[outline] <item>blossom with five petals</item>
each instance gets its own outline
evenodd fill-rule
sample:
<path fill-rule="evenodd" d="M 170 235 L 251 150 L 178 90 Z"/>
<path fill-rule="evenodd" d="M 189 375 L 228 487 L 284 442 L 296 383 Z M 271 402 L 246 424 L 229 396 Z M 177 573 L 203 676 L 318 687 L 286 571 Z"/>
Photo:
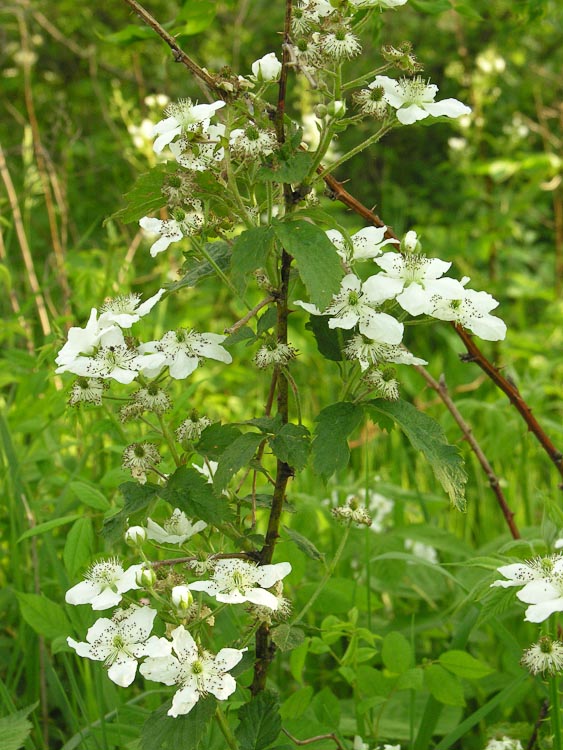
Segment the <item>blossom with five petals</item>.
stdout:
<path fill-rule="evenodd" d="M 202 358 L 209 358 L 231 364 L 232 358 L 228 351 L 221 346 L 226 337 L 222 335 L 211 333 L 199 333 L 193 330 L 182 329 L 175 331 L 169 331 L 158 341 L 147 342 L 139 347 L 139 351 L 144 354 L 151 353 L 162 355 L 160 361 L 155 361 L 155 366 L 145 372 L 150 377 L 157 376 L 168 365 L 171 377 L 175 379 L 182 379 L 190 375 L 198 366 Z"/>
<path fill-rule="evenodd" d="M 170 104 L 164 112 L 169 116 L 153 126 L 152 135 L 157 136 L 152 148 L 157 153 L 161 153 L 164 147 L 173 141 L 177 136 L 187 132 L 203 132 L 207 130 L 210 124 L 210 120 L 217 110 L 225 106 L 225 101 L 217 101 L 211 104 L 198 104 L 194 105 L 190 99 L 186 99 Z"/>
<path fill-rule="evenodd" d="M 326 232 L 327 236 L 335 246 L 338 254 L 347 262 L 359 261 L 374 258 L 382 253 L 382 248 L 386 245 L 392 243 L 397 244 L 399 240 L 393 239 L 385 239 L 386 226 L 380 227 L 373 227 L 369 226 L 362 229 L 351 236 L 352 248 L 347 244 L 342 234 L 337 230 L 329 230 Z"/>
<path fill-rule="evenodd" d="M 159 543 L 178 544 L 182 544 L 193 536 L 207 527 L 207 524 L 202 520 L 192 523 L 187 517 L 185 513 L 178 508 L 176 508 L 169 519 L 163 522 L 163 527 L 156 523 L 150 518 L 147 519 L 147 534 L 148 538 Z"/>
<path fill-rule="evenodd" d="M 456 118 L 471 112 L 471 108 L 454 98 L 449 98 L 438 102 L 434 100 L 439 88 L 434 84 L 426 83 L 420 76 L 411 79 L 405 78 L 397 80 L 379 74 L 368 87 L 372 89 L 377 87 L 383 89 L 383 99 L 397 110 L 397 119 L 403 124 L 410 124 L 430 116 L 446 116 L 452 118 Z"/>
<path fill-rule="evenodd" d="M 65 601 L 70 605 L 91 604 L 93 610 L 103 610 L 118 605 L 124 592 L 140 588 L 136 581 L 137 573 L 143 568 L 143 564 L 133 565 L 125 571 L 116 557 L 93 564 L 85 575 L 85 580 L 77 584 L 66 592 Z"/>

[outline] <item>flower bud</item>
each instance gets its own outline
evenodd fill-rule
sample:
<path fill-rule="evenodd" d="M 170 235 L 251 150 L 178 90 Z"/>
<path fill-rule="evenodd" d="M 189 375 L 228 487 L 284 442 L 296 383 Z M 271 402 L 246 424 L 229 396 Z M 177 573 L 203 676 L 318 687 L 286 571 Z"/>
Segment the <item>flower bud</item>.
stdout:
<path fill-rule="evenodd" d="M 327 116 L 328 112 L 328 108 L 325 104 L 321 103 L 318 104 L 314 106 L 314 113 L 317 118 L 322 119 Z"/>
<path fill-rule="evenodd" d="M 272 82 L 279 79 L 282 67 L 282 63 L 277 59 L 276 54 L 273 52 L 267 54 L 252 64 L 252 72 L 258 81 L 265 82 Z"/>
<path fill-rule="evenodd" d="M 421 248 L 421 244 L 415 231 L 411 230 L 406 233 L 402 241 L 400 246 L 402 252 L 407 254 L 420 252 Z"/>
<path fill-rule="evenodd" d="M 157 580 L 156 574 L 152 568 L 144 567 L 136 573 L 136 581 L 137 585 L 143 588 L 152 588 Z"/>
<path fill-rule="evenodd" d="M 174 606 L 179 610 L 187 610 L 193 602 L 193 596 L 188 586 L 183 585 L 179 585 L 172 588 L 171 599 Z"/>
<path fill-rule="evenodd" d="M 126 544 L 132 547 L 137 547 L 142 545 L 146 539 L 147 535 L 146 531 L 143 527 L 139 526 L 134 526 L 128 528 L 125 533 L 124 537 Z"/>
<path fill-rule="evenodd" d="M 337 100 L 329 103 L 327 109 L 330 116 L 336 119 L 340 119 L 345 115 L 346 111 L 346 104 L 344 100 Z"/>

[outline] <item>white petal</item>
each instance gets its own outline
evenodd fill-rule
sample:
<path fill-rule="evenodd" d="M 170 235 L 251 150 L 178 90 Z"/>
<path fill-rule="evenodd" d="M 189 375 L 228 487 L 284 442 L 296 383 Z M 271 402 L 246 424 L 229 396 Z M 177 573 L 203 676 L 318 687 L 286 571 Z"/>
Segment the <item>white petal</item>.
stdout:
<path fill-rule="evenodd" d="M 536 604 L 559 598 L 560 594 L 559 589 L 554 586 L 545 579 L 540 579 L 527 583 L 517 594 L 517 598 L 526 603 L 532 604 Z"/>
<path fill-rule="evenodd" d="M 140 672 L 146 679 L 157 682 L 161 682 L 167 685 L 172 685 L 177 684 L 178 677 L 181 673 L 182 669 L 178 659 L 171 655 L 165 657 L 147 658 L 140 666 Z"/>
<path fill-rule="evenodd" d="M 98 595 L 100 591 L 100 586 L 90 581 L 82 581 L 77 584 L 67 591 L 65 596 L 65 600 L 68 604 L 75 605 L 91 603 Z"/>
<path fill-rule="evenodd" d="M 429 112 L 415 104 L 408 105 L 410 106 L 398 108 L 396 115 L 399 121 L 403 124 L 407 125 L 428 117 Z"/>
<path fill-rule="evenodd" d="M 395 297 L 403 290 L 404 283 L 402 279 L 392 278 L 385 274 L 375 274 L 367 279 L 362 286 L 370 301 L 376 304 Z"/>
<path fill-rule="evenodd" d="M 438 102 L 427 103 L 424 105 L 429 114 L 433 116 L 446 116 L 452 118 L 456 118 L 471 113 L 471 108 L 454 98 L 449 98 Z"/>
<path fill-rule="evenodd" d="M 240 650 L 231 648 L 222 648 L 215 657 L 215 664 L 220 671 L 224 672 L 229 671 L 240 662 L 246 649 L 246 648 Z"/>
<path fill-rule="evenodd" d="M 432 293 L 423 288 L 419 283 L 411 283 L 405 290 L 396 297 L 397 301 L 405 311 L 414 316 L 427 312 L 430 306 Z"/>
<path fill-rule="evenodd" d="M 118 660 L 111 665 L 108 671 L 109 678 L 116 684 L 122 687 L 128 687 L 133 681 L 135 677 L 137 668 L 137 661 L 134 659 L 125 659 L 121 661 Z"/>
<path fill-rule="evenodd" d="M 169 372 L 171 377 L 175 379 L 183 379 L 187 377 L 197 369 L 199 362 L 198 357 L 190 357 L 185 352 L 181 351 L 176 354 L 173 362 L 169 366 Z"/>
<path fill-rule="evenodd" d="M 199 699 L 199 694 L 194 686 L 188 685 L 177 691 L 173 698 L 171 709 L 167 712 L 169 716 L 176 718 L 175 717 L 189 713 Z"/>
<path fill-rule="evenodd" d="M 236 683 L 233 677 L 229 674 L 223 674 L 218 685 L 214 681 L 207 684 L 207 690 L 220 700 L 226 700 L 236 689 Z"/>
<path fill-rule="evenodd" d="M 246 593 L 246 600 L 254 604 L 267 607 L 273 610 L 277 610 L 279 605 L 277 597 L 264 589 L 260 588 L 254 588 L 248 590 Z"/>
<path fill-rule="evenodd" d="M 542 622 L 555 612 L 563 611 L 563 598 L 560 598 L 547 601 L 529 606 L 526 610 L 525 621 L 537 623 Z"/>
<path fill-rule="evenodd" d="M 348 330 L 354 327 L 358 322 L 358 314 L 350 312 L 337 317 L 329 318 L 328 324 L 329 328 L 333 329 L 336 328 L 340 328 Z"/>
<path fill-rule="evenodd" d="M 152 635 L 143 646 L 143 655 L 151 657 L 165 657 L 171 655 L 172 643 L 165 638 Z"/>
<path fill-rule="evenodd" d="M 359 329 L 361 333 L 367 337 L 379 342 L 391 344 L 401 344 L 404 328 L 403 324 L 398 321 L 393 317 L 385 313 L 375 313 L 365 317 L 360 323 Z"/>
<path fill-rule="evenodd" d="M 324 313 L 319 310 L 319 308 L 312 304 L 304 302 L 300 300 L 295 300 L 293 304 L 301 307 L 311 314 L 316 315 L 323 315 Z"/>
<path fill-rule="evenodd" d="M 157 293 L 138 306 L 136 313 L 141 317 L 147 314 L 160 300 L 163 295 L 166 291 L 164 288 L 160 288 Z"/>
<path fill-rule="evenodd" d="M 274 584 L 282 579 L 290 573 L 292 569 L 289 562 L 282 562 L 280 563 L 260 566 L 257 570 L 256 582 L 264 588 L 271 588 Z"/>
<path fill-rule="evenodd" d="M 502 340 L 506 337 L 507 327 L 503 320 L 493 315 L 484 315 L 483 317 L 471 319 L 464 324 L 470 330 L 482 339 L 489 341 L 495 341 Z"/>
<path fill-rule="evenodd" d="M 122 598 L 121 593 L 116 593 L 108 588 L 103 591 L 94 599 L 91 602 L 92 609 L 97 611 L 104 610 L 119 604 Z"/>

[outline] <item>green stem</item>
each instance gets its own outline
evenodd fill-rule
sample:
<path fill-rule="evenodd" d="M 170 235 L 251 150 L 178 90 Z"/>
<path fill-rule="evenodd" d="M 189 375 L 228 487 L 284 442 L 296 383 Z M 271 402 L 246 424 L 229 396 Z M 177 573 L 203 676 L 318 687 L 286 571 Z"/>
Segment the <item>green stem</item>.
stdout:
<path fill-rule="evenodd" d="M 309 610 L 320 594 L 324 587 L 331 577 L 342 556 L 350 531 L 350 522 L 345 530 L 338 548 L 335 555 L 318 585 L 306 604 L 294 619 L 292 620 L 291 625 L 294 625 L 302 620 L 304 616 Z"/>
<path fill-rule="evenodd" d="M 171 454 L 175 463 L 176 467 L 180 467 L 181 463 L 180 457 L 176 449 L 174 439 L 172 435 L 171 431 L 169 427 L 165 422 L 162 415 L 158 414 L 157 416 L 163 436 L 165 439 Z"/>
<path fill-rule="evenodd" d="M 217 706 L 215 716 L 215 718 L 228 746 L 232 750 L 238 750 L 239 746 L 232 732 L 229 724 L 223 712 L 219 706 Z"/>
<path fill-rule="evenodd" d="M 244 300 L 239 292 L 231 281 L 217 264 L 208 252 L 206 251 L 203 243 L 194 243 L 198 250 L 214 269 L 218 275 L 237 298 L 239 298 L 248 309 L 251 306 Z"/>
<path fill-rule="evenodd" d="M 331 172 L 332 172 L 351 158 L 375 143 L 384 135 L 392 129 L 393 124 L 387 124 L 374 134 L 344 155 L 317 175 L 318 179 L 322 179 Z"/>
<path fill-rule="evenodd" d="M 561 723 L 561 715 L 559 689 L 558 683 L 559 679 L 558 675 L 554 675 L 550 679 L 551 722 L 553 735 L 553 750 L 563 750 Z"/>

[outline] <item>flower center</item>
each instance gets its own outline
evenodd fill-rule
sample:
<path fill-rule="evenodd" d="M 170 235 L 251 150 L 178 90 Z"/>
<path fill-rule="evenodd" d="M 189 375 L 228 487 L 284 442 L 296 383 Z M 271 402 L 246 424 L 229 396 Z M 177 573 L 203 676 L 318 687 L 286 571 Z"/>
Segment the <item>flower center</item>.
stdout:
<path fill-rule="evenodd" d="M 191 666 L 191 670 L 194 675 L 199 675 L 203 673 L 203 665 L 201 661 L 198 660 L 193 662 Z"/>

